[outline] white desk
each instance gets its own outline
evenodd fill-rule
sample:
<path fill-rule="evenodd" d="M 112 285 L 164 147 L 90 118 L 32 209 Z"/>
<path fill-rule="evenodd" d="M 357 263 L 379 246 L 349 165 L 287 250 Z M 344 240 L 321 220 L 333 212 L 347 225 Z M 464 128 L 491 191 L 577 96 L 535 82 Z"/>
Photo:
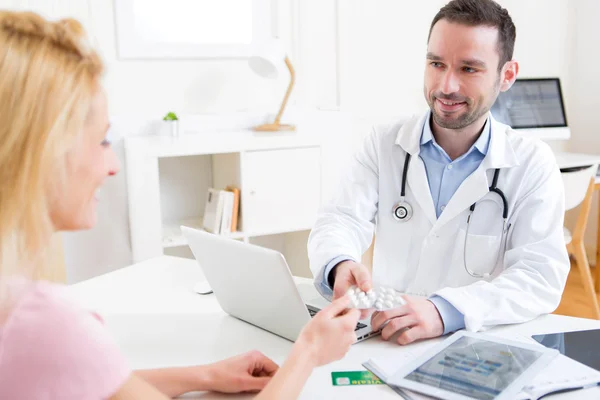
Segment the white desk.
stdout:
<path fill-rule="evenodd" d="M 134 369 L 207 363 L 254 349 L 258 349 L 278 363 L 283 363 L 293 343 L 226 315 L 222 310 L 213 295 L 197 295 L 192 290 L 194 283 L 203 278 L 201 272 L 194 260 L 163 256 L 146 261 L 72 286 L 75 298 L 84 305 L 97 311 L 104 317 L 106 324 Z M 334 387 L 331 383 L 331 371 L 363 370 L 361 363 L 370 357 L 384 353 L 413 351 L 431 345 L 432 341 L 404 347 L 389 343 L 376 337 L 353 346 L 345 358 L 339 361 L 315 370 L 306 385 L 301 395 L 301 399 L 360 399 L 371 398 L 397 400 L 402 398 L 385 386 L 368 386 Z M 600 321 L 550 315 L 525 324 L 494 329 L 489 332 L 511 338 L 521 338 L 528 335 L 581 329 L 600 328 Z M 600 399 L 600 387 L 556 396 L 551 399 Z M 305 300 L 318 296 L 309 280 L 299 278 L 299 288 Z M 226 397 L 215 393 L 190 394 L 186 398 L 212 399 Z M 242 394 L 239 398 L 251 398 Z"/>
<path fill-rule="evenodd" d="M 600 164 L 600 155 L 578 153 L 560 152 L 556 152 L 555 155 L 559 168 L 570 168 L 593 165 L 594 164 Z"/>

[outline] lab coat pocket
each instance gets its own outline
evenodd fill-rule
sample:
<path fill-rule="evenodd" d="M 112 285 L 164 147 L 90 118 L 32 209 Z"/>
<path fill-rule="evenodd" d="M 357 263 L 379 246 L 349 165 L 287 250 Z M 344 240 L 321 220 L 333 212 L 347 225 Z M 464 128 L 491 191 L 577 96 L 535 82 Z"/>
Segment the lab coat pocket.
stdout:
<path fill-rule="evenodd" d="M 499 260 L 499 252 L 502 240 L 502 235 L 483 235 L 467 233 L 461 229 L 466 241 L 464 244 L 463 255 L 466 268 L 472 273 L 478 275 L 483 275 L 487 273 L 491 274 Z"/>

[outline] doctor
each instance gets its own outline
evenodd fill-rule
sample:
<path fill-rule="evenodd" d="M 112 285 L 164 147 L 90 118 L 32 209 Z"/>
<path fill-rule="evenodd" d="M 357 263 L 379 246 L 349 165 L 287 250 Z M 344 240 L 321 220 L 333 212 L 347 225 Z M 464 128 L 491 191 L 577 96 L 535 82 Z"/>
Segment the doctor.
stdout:
<path fill-rule="evenodd" d="M 316 286 L 325 297 L 340 297 L 353 284 L 367 291 L 374 283 L 392 287 L 407 294 L 408 304 L 392 310 L 373 313 L 371 323 L 375 331 L 389 321 L 382 331 L 383 340 L 394 338 L 400 345 L 462 329 L 477 331 L 487 326 L 523 322 L 553 311 L 559 303 L 570 266 L 563 238 L 564 197 L 561 176 L 551 149 L 541 141 L 517 136 L 511 128 L 495 121 L 489 111 L 500 91 L 507 91 L 516 79 L 519 67 L 512 59 L 516 30 L 509 13 L 492 0 L 453 0 L 440 10 L 431 23 L 426 55 L 424 91 L 430 110 L 425 114 L 391 126 L 374 128 L 348 168 L 349 172 L 331 203 L 323 208 L 309 238 L 308 251 Z M 376 233 L 372 275 L 360 260 Z"/>

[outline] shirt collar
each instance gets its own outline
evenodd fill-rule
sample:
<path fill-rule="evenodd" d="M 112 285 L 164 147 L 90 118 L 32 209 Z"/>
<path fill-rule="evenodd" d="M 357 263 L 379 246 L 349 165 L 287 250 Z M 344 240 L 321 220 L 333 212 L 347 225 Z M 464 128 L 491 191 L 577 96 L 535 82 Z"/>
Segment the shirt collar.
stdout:
<path fill-rule="evenodd" d="M 491 134 L 491 125 L 489 115 L 485 122 L 484 128 L 478 139 L 467 153 L 468 155 L 475 147 L 482 155 L 486 156 L 489 149 L 489 145 Z M 429 111 L 424 125 L 420 143 L 422 147 L 423 146 L 430 142 L 437 144 L 431 130 L 431 111 Z"/>

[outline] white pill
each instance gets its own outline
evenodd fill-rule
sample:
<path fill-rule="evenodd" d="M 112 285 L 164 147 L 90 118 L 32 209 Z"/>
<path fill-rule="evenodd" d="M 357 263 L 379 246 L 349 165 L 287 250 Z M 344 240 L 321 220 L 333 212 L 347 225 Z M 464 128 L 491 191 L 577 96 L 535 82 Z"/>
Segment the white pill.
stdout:
<path fill-rule="evenodd" d="M 387 299 L 384 303 L 386 307 L 391 308 L 394 306 L 393 302 L 388 300 Z"/>
<path fill-rule="evenodd" d="M 374 292 L 372 288 L 368 290 L 367 293 L 369 295 L 374 294 Z"/>
<path fill-rule="evenodd" d="M 379 310 L 381 310 L 383 307 L 383 303 L 379 301 L 378 300 L 375 304 L 375 308 Z"/>
<path fill-rule="evenodd" d="M 403 305 L 405 304 L 405 300 L 400 296 L 397 296 L 395 300 L 396 300 L 397 303 Z"/>
<path fill-rule="evenodd" d="M 349 295 L 351 295 L 355 294 L 355 291 L 353 287 L 350 287 L 347 291 L 348 296 Z"/>
<path fill-rule="evenodd" d="M 365 292 L 362 292 L 362 291 L 358 293 L 358 297 L 361 298 L 365 298 L 366 296 Z"/>
<path fill-rule="evenodd" d="M 387 294 L 385 297 L 385 299 L 393 302 L 394 300 L 394 296 L 390 294 Z"/>

